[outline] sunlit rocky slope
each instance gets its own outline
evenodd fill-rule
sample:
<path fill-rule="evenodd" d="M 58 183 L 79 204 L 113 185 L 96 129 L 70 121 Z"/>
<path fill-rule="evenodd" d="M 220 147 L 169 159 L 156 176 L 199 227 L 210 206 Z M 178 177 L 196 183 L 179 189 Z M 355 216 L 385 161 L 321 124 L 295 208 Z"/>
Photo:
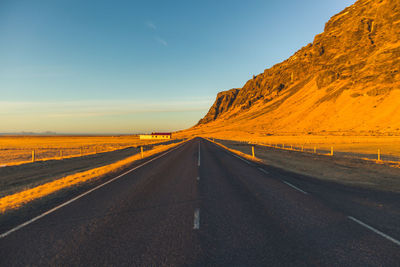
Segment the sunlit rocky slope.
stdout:
<path fill-rule="evenodd" d="M 214 104 L 206 115 L 191 131 L 241 131 L 270 134 L 297 133 L 346 133 L 387 134 L 400 133 L 400 0 L 360 0 L 333 17 L 326 23 L 324 32 L 316 36 L 313 42 L 302 48 L 287 60 L 278 64 L 247 81 L 243 88 L 230 90 L 219 93 Z"/>

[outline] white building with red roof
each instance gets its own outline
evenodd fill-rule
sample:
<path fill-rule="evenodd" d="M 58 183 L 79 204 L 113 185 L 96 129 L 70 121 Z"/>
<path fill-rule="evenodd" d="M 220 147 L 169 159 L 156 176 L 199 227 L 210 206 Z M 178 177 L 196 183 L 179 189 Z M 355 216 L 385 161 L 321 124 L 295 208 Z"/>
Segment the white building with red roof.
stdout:
<path fill-rule="evenodd" d="M 172 133 L 153 133 L 151 134 L 147 134 L 139 135 L 141 141 L 142 140 L 158 140 L 171 139 L 172 137 Z"/>

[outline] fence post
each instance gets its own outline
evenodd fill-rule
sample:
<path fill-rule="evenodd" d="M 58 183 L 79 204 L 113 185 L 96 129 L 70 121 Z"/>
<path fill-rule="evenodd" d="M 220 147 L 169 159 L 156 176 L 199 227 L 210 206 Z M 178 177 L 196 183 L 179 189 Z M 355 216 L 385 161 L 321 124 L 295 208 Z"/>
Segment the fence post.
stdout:
<path fill-rule="evenodd" d="M 141 157 L 143 160 L 144 155 L 143 157 L 143 146 L 141 146 Z"/>
<path fill-rule="evenodd" d="M 35 150 L 32 150 L 32 162 L 35 162 Z"/>
<path fill-rule="evenodd" d="M 252 146 L 252 156 L 254 159 L 255 155 L 254 150 L 254 146 Z"/>
<path fill-rule="evenodd" d="M 64 151 L 60 150 L 60 159 L 63 159 L 63 152 Z"/>
<path fill-rule="evenodd" d="M 316 153 L 316 146 L 314 146 L 314 153 Z"/>
<path fill-rule="evenodd" d="M 282 145 L 282 149 L 286 148 L 285 147 L 283 143 Z"/>
<path fill-rule="evenodd" d="M 302 144 L 301 149 L 302 153 L 304 150 L 304 146 Z"/>
<path fill-rule="evenodd" d="M 81 146 L 80 151 L 80 156 L 84 155 L 83 154 L 83 148 Z"/>
<path fill-rule="evenodd" d="M 380 156 L 381 152 L 379 148 L 378 151 L 378 161 L 381 161 L 381 154 Z"/>
<path fill-rule="evenodd" d="M 331 151 L 330 155 L 333 156 L 333 146 L 331 146 Z"/>
<path fill-rule="evenodd" d="M 291 150 L 293 150 L 293 145 L 291 145 Z"/>

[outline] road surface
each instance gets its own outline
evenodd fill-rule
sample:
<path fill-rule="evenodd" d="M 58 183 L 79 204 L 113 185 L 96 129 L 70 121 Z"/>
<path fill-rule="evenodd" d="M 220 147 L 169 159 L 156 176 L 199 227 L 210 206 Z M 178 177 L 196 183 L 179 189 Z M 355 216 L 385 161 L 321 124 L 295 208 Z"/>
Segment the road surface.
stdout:
<path fill-rule="evenodd" d="M 44 215 L 10 231 L 4 230 L 0 242 L 0 266 L 51 266 L 221 266 L 400 266 L 400 212 L 398 195 L 387 195 L 343 187 L 337 187 L 310 179 L 300 178 L 295 174 L 244 160 L 204 139 L 196 138 L 141 166 Z M 371 214 L 370 205 L 385 205 L 380 214 Z"/>

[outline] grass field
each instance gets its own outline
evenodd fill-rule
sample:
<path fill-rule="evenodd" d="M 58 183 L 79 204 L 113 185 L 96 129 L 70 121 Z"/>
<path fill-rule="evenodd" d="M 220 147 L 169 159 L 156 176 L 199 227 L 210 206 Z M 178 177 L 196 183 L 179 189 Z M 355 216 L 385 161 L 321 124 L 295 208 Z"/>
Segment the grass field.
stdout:
<path fill-rule="evenodd" d="M 48 195 L 64 188 L 75 186 L 93 180 L 100 179 L 100 178 L 122 170 L 134 162 L 142 159 L 142 156 L 138 148 L 130 148 L 111 152 L 105 154 L 91 155 L 80 158 L 72 158 L 62 161 L 49 161 L 17 166 L 12 166 L 0 169 L 0 213 L 12 208 L 16 208 L 29 201 Z M 147 157 L 167 150 L 180 144 L 176 139 L 168 144 L 147 145 L 143 157 Z"/>
<path fill-rule="evenodd" d="M 111 151 L 128 147 L 144 145 L 160 142 L 160 140 L 139 140 L 138 136 L 125 136 L 0 136 L 0 166 L 20 164 L 32 161 L 32 152 L 34 151 L 36 161 L 51 159 L 56 159 L 73 157 L 77 157 L 84 155 L 99 153 Z"/>
<path fill-rule="evenodd" d="M 315 136 L 301 135 L 299 136 L 271 136 L 251 138 L 255 141 L 248 140 L 244 140 L 247 141 L 271 145 L 278 145 L 279 147 L 283 146 L 286 148 L 292 147 L 298 150 L 303 149 L 310 152 L 314 150 L 314 148 L 320 153 L 330 153 L 332 147 L 335 154 L 336 153 L 344 153 L 362 158 L 378 159 L 378 149 L 382 160 L 400 161 L 400 137 L 392 136 Z"/>
<path fill-rule="evenodd" d="M 339 155 L 329 156 L 320 154 L 309 153 L 305 153 L 288 149 L 278 149 L 261 145 L 255 145 L 235 141 L 223 140 L 217 140 L 215 141 L 227 147 L 231 150 L 238 151 L 241 156 L 245 155 L 248 160 L 252 160 L 252 147 L 254 147 L 256 160 L 261 160 L 264 164 L 309 177 L 313 177 L 314 179 L 330 181 L 337 183 L 375 190 L 400 193 L 400 171 L 399 164 L 393 164 L 389 162 L 383 161 L 378 164 L 376 162 L 363 160 L 355 157 L 347 157 L 347 155 Z M 300 180 L 304 178 L 300 176 Z"/>
<path fill-rule="evenodd" d="M 196 135 L 225 140 L 231 140 L 243 142 L 250 142 L 269 145 L 276 145 L 280 147 L 290 148 L 292 146 L 299 150 L 303 147 L 304 151 L 312 152 L 315 146 L 318 153 L 330 153 L 331 147 L 333 147 L 334 153 L 343 153 L 349 156 L 360 158 L 378 159 L 378 149 L 381 155 L 381 160 L 394 161 L 400 161 L 400 136 L 346 135 L 333 135 L 328 133 L 318 135 L 310 134 L 267 135 L 259 132 L 226 130 L 218 129 L 214 131 L 209 129 L 203 130 L 202 129 L 190 130 L 190 129 L 176 134 L 177 137 L 190 137 Z"/>

